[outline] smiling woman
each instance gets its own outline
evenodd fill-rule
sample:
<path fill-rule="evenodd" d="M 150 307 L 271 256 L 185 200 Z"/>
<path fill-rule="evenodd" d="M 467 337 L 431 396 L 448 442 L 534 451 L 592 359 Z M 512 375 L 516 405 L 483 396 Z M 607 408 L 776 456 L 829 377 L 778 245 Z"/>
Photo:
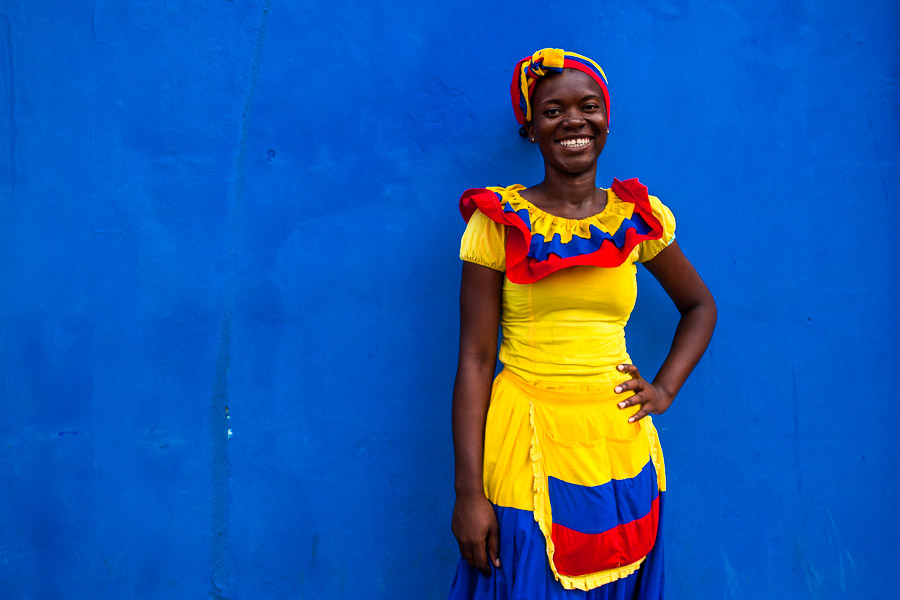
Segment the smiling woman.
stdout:
<path fill-rule="evenodd" d="M 457 495 L 451 524 L 462 555 L 449 597 L 456 599 L 657 599 L 663 596 L 662 525 L 666 481 L 662 450 L 649 414 L 664 413 L 707 347 L 717 316 L 712 296 L 675 241 L 675 220 L 670 210 L 635 179 L 615 182 L 607 189 L 596 186 L 597 163 L 609 135 L 609 96 L 605 74 L 591 58 L 557 49 L 543 49 L 517 63 L 511 88 L 514 112 L 525 136 L 538 145 L 544 161 L 544 179 L 537 184 L 467 190 L 459 204 L 468 226 L 461 242 L 460 348 L 452 411 Z M 682 315 L 669 354 L 652 382 L 644 379 L 626 351 L 624 329 L 636 299 L 636 263 L 642 263 L 660 282 Z M 494 379 L 498 329 L 503 333 L 498 356 L 504 368 Z"/>

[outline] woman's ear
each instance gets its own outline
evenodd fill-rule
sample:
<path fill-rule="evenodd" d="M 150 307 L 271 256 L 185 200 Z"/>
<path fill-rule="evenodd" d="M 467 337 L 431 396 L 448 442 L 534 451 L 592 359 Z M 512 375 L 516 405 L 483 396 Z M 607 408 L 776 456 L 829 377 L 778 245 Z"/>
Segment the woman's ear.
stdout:
<path fill-rule="evenodd" d="M 524 126 L 525 131 L 529 140 L 533 143 L 536 143 L 536 137 L 534 131 L 533 121 L 528 121 Z"/>

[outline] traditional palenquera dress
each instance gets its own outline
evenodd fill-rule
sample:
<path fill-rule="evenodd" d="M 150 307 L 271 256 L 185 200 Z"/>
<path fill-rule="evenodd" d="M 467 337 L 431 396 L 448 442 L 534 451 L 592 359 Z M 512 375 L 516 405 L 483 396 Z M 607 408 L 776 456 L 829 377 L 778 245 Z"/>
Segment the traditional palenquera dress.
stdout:
<path fill-rule="evenodd" d="M 499 522 L 501 567 L 485 577 L 461 559 L 451 591 L 450 599 L 537 600 L 556 598 L 614 599 L 661 599 L 663 582 L 661 523 L 665 480 L 663 456 L 650 416 L 634 424 L 626 421 L 638 408 L 620 410 L 616 404 L 628 395 L 613 393 L 615 385 L 630 378 L 616 369 L 617 365 L 631 362 L 626 350 L 624 328 L 636 301 L 636 263 L 652 259 L 674 239 L 675 220 L 670 211 L 635 179 L 613 183 L 603 212 L 578 220 L 556 217 L 535 207 L 518 194 L 525 186 L 468 190 L 459 203 L 468 225 L 461 244 L 461 259 L 505 272 L 502 296 L 500 360 L 504 368 L 494 381 L 485 430 L 484 485 L 487 498 L 494 504 Z"/>

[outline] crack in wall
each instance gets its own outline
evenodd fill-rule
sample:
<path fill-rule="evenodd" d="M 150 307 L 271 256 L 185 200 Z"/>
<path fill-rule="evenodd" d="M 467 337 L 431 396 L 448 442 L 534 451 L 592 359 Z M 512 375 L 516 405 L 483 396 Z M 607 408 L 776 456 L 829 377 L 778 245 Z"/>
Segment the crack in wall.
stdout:
<path fill-rule="evenodd" d="M 7 147 L 10 191 L 14 193 L 17 182 L 17 174 L 15 158 L 18 131 L 16 119 L 16 82 L 10 20 L 6 14 L 0 14 L 0 29 L 3 33 L 4 41 L 0 58 L 0 69 L 3 73 L 8 83 L 6 87 L 7 92 L 6 105 L 6 111 L 9 124 Z"/>
<path fill-rule="evenodd" d="M 264 0 L 260 22 L 257 28 L 246 95 L 241 114 L 240 141 L 234 169 L 234 183 L 228 203 L 228 223 L 223 260 L 223 270 L 226 276 L 222 316 L 218 338 L 214 378 L 210 404 L 210 421 L 212 440 L 212 476 L 211 539 L 210 589 L 208 593 L 211 598 L 222 599 L 228 598 L 230 573 L 228 563 L 229 521 L 229 485 L 228 444 L 231 437 L 228 380 L 237 277 L 237 230 L 244 192 L 249 132 L 249 123 L 254 104 L 263 44 L 265 36 L 270 0 Z"/>

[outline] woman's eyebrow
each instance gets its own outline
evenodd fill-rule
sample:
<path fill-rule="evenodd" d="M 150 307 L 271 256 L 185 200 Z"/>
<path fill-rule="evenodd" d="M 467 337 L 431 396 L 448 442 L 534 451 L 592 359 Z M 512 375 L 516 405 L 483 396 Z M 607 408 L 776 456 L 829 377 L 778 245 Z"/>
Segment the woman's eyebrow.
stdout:
<path fill-rule="evenodd" d="M 562 103 L 563 101 L 559 99 L 554 98 L 550 98 L 540 102 L 540 105 L 551 103 Z M 600 99 L 600 96 L 594 94 L 590 94 L 585 96 L 578 101 L 582 102 L 593 99 Z"/>

